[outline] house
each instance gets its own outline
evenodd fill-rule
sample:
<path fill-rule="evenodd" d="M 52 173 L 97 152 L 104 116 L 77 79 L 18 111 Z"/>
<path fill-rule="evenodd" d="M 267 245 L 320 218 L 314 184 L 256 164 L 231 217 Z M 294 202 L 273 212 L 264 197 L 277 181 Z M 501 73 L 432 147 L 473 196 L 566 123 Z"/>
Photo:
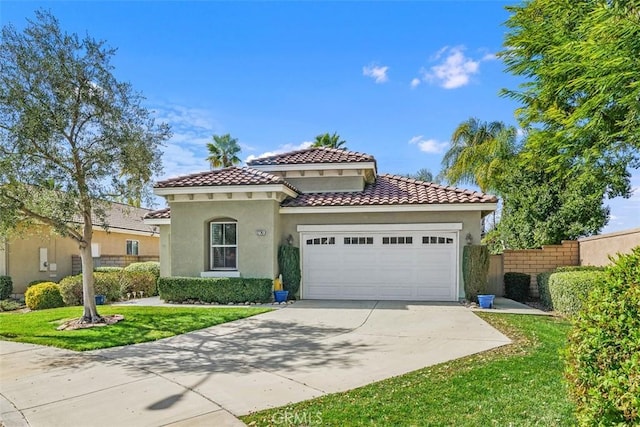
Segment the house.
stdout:
<path fill-rule="evenodd" d="M 78 245 L 72 238 L 58 236 L 47 226 L 42 225 L 23 230 L 19 236 L 0 244 L 0 275 L 8 275 L 12 277 L 14 293 L 23 294 L 30 282 L 38 280 L 58 281 L 66 276 L 79 273 L 81 268 Z M 95 220 L 92 244 L 95 266 L 125 266 L 133 262 L 159 260 L 159 235 L 156 227 L 144 224 L 143 217 L 151 210 L 138 208 L 116 203 L 110 203 L 107 213 L 108 232 Z"/>
<path fill-rule="evenodd" d="M 275 278 L 278 274 L 277 253 L 279 245 L 289 243 L 301 249 L 302 282 L 299 297 L 303 299 L 396 300 L 431 300 L 454 301 L 465 296 L 461 272 L 462 247 L 470 241 L 479 243 L 481 235 L 481 219 L 496 209 L 496 196 L 385 174 L 378 175 L 376 161 L 372 155 L 331 148 L 310 148 L 249 161 L 246 167 L 233 167 L 172 178 L 157 183 L 153 191 L 167 200 L 170 207 L 147 214 L 144 223 L 159 226 L 161 245 L 161 276 L 246 277 Z"/>

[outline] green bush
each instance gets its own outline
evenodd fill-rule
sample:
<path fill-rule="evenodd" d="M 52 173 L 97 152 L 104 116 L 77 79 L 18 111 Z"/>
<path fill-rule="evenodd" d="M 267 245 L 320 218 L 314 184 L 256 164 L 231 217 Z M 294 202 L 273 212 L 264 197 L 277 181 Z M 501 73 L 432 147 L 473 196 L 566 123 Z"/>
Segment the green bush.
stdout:
<path fill-rule="evenodd" d="M 107 302 L 119 301 L 121 297 L 120 290 L 121 286 L 119 273 L 114 273 L 94 272 L 94 285 L 95 295 L 105 295 Z M 82 274 L 78 275 L 65 277 L 60 282 L 60 290 L 65 304 L 70 306 L 83 305 Z"/>
<path fill-rule="evenodd" d="M 464 286 L 465 290 L 465 298 L 469 301 L 477 301 L 477 295 L 486 293 L 488 286 L 488 274 L 490 257 L 488 247 L 483 245 L 474 245 L 472 246 L 464 246 L 463 253 L 463 261 L 462 265 Z"/>
<path fill-rule="evenodd" d="M 38 280 L 34 280 L 28 283 L 27 288 L 41 283 L 45 283 L 49 282 L 56 283 L 49 280 L 37 279 Z"/>
<path fill-rule="evenodd" d="M 102 267 L 98 267 L 94 268 L 94 272 L 112 273 L 116 272 L 120 272 L 124 269 L 122 267 L 108 266 L 100 266 Z"/>
<path fill-rule="evenodd" d="M 530 275 L 517 272 L 508 272 L 504 274 L 505 296 L 510 299 L 521 302 L 526 302 L 528 298 L 531 279 Z"/>
<path fill-rule="evenodd" d="M 553 305 L 551 297 L 549 290 L 548 282 L 550 277 L 555 271 L 550 271 L 541 273 L 536 276 L 538 292 L 539 294 L 540 302 L 545 308 L 549 310 L 553 310 Z"/>
<path fill-rule="evenodd" d="M 146 262 L 141 262 L 133 263 L 125 267 L 123 271 L 130 272 L 145 272 L 152 273 L 157 279 L 160 275 L 160 263 L 153 261 Z"/>
<path fill-rule="evenodd" d="M 548 282 L 549 294 L 553 309 L 566 316 L 572 316 L 576 314 L 581 307 L 583 302 L 590 291 L 600 283 L 604 281 L 605 275 L 604 271 L 590 270 L 592 271 L 578 271 L 556 272 L 550 275 Z"/>
<path fill-rule="evenodd" d="M 3 300 L 9 298 L 9 297 L 13 292 L 13 285 L 12 280 L 10 276 L 0 276 L 0 300 Z"/>
<path fill-rule="evenodd" d="M 251 302 L 262 303 L 271 301 L 272 291 L 272 279 L 236 278 L 203 278 L 181 277 L 160 277 L 159 282 L 159 288 L 160 298 L 166 301 L 181 303 L 186 301 L 203 302 L 209 303 L 214 302 L 223 304 Z"/>
<path fill-rule="evenodd" d="M 33 286 L 27 289 L 25 293 L 25 302 L 28 308 L 32 310 L 39 310 L 60 307 L 64 306 L 64 302 L 62 298 L 59 285 L 51 282 L 45 282 Z"/>
<path fill-rule="evenodd" d="M 556 268 L 555 271 L 558 272 L 581 271 L 605 271 L 605 267 L 597 266 L 562 266 Z"/>
<path fill-rule="evenodd" d="M 283 290 L 288 291 L 290 300 L 298 294 L 301 279 L 300 262 L 300 253 L 299 248 L 287 244 L 279 246 L 278 255 L 278 262 L 280 274 L 282 274 Z"/>
<path fill-rule="evenodd" d="M 126 294 L 136 292 L 140 296 L 141 291 L 145 297 L 158 295 L 157 278 L 152 272 L 138 271 L 123 271 L 120 275 L 120 295 L 122 299 L 128 296 Z"/>
<path fill-rule="evenodd" d="M 607 269 L 603 281 L 596 286 L 584 302 L 574 321 L 565 356 L 566 364 L 565 373 L 568 380 L 570 394 L 576 405 L 577 418 L 581 425 L 640 425 L 640 247 L 635 247 L 631 254 L 620 256 L 612 267 Z"/>

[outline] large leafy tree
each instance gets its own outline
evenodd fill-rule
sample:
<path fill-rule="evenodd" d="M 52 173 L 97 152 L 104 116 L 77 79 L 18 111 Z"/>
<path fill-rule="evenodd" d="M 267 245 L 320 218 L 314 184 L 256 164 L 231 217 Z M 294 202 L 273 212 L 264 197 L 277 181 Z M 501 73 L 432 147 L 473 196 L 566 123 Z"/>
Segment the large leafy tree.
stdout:
<path fill-rule="evenodd" d="M 628 167 L 639 167 L 640 158 L 640 6 L 638 2 L 622 0 L 530 0 L 507 9 L 513 14 L 506 23 L 508 30 L 505 39 L 505 50 L 500 53 L 510 72 L 526 79 L 518 90 L 504 90 L 504 94 L 519 101 L 522 105 L 517 114 L 522 127 L 531 130 L 525 155 L 531 162 L 542 155 L 547 159 L 546 170 L 554 172 L 550 179 L 561 179 L 576 173 L 592 173 L 595 168 L 607 182 L 608 196 L 629 195 L 629 186 L 626 172 Z"/>
<path fill-rule="evenodd" d="M 312 147 L 323 147 L 343 149 L 347 149 L 346 145 L 346 141 L 341 139 L 342 138 L 335 132 L 332 134 L 326 133 L 317 135 L 313 144 Z"/>
<path fill-rule="evenodd" d="M 578 174 L 559 179 L 540 167 L 536 170 L 520 166 L 514 168 L 502 183 L 501 190 L 503 204 L 500 219 L 495 229 L 491 231 L 486 239 L 494 252 L 500 252 L 504 249 L 515 249 L 536 248 L 549 244 L 558 244 L 563 240 L 569 240 L 596 233 L 607 223 L 609 210 L 603 203 L 603 197 L 606 190 L 606 183 L 596 171 L 591 174 Z"/>
<path fill-rule="evenodd" d="M 238 155 L 240 153 L 241 149 L 236 138 L 232 138 L 230 134 L 226 134 L 224 135 L 212 135 L 213 142 L 207 143 L 209 155 L 207 159 L 212 169 L 223 167 L 229 167 L 240 163 L 241 161 Z"/>
<path fill-rule="evenodd" d="M 102 320 L 95 306 L 91 246 L 94 221 L 107 225 L 105 216 L 106 200 L 119 197 L 136 198 L 150 195 L 148 184 L 154 173 L 161 169 L 159 146 L 170 134 L 168 126 L 155 124 L 148 110 L 141 105 L 143 98 L 127 83 L 116 81 L 110 61 L 116 52 L 104 42 L 64 32 L 55 17 L 48 12 L 39 10 L 21 33 L 11 25 L 3 26 L 0 47 L 0 229 L 4 234 L 19 227 L 33 223 L 45 224 L 60 234 L 74 239 L 78 244 L 82 261 L 84 321 L 97 322 Z"/>
<path fill-rule="evenodd" d="M 507 164 L 513 159 L 517 152 L 516 137 L 516 129 L 501 122 L 484 122 L 474 118 L 470 118 L 458 126 L 454 131 L 451 138 L 451 146 L 445 154 L 442 161 L 442 175 L 452 185 L 463 184 L 478 185 L 483 192 L 492 191 L 498 192 L 502 176 L 507 172 Z"/>

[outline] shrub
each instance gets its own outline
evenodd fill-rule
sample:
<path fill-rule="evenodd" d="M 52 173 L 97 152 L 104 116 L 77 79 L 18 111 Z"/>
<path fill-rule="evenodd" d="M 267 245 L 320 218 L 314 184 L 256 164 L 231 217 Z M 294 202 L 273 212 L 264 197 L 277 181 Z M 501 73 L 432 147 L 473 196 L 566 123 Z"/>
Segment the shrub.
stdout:
<path fill-rule="evenodd" d="M 549 293 L 550 298 L 553 309 L 566 316 L 572 316 L 576 314 L 581 307 L 584 300 L 590 291 L 605 279 L 605 272 L 593 270 L 591 271 L 578 271 L 556 272 L 550 275 L 548 283 Z"/>
<path fill-rule="evenodd" d="M 20 309 L 24 307 L 24 304 L 16 300 L 12 299 L 3 299 L 5 300 L 0 300 L 0 312 L 7 311 L 12 311 Z"/>
<path fill-rule="evenodd" d="M 3 300 L 9 298 L 9 297 L 13 292 L 13 285 L 12 280 L 10 276 L 0 276 L 0 300 Z"/>
<path fill-rule="evenodd" d="M 100 272 L 109 273 L 120 272 L 124 269 L 122 267 L 108 266 L 100 266 L 102 267 L 98 267 L 94 268 L 94 272 Z"/>
<path fill-rule="evenodd" d="M 488 246 L 478 245 L 472 246 L 465 246 L 463 250 L 463 264 L 462 264 L 465 293 L 465 298 L 469 301 L 477 301 L 477 295 L 486 293 L 488 285 L 489 253 Z"/>
<path fill-rule="evenodd" d="M 94 289 L 96 295 L 105 295 L 107 302 L 119 301 L 120 297 L 120 273 L 114 273 L 94 272 Z M 60 282 L 60 290 L 65 304 L 73 306 L 83 304 L 82 278 L 82 274 L 65 277 Z"/>
<path fill-rule="evenodd" d="M 162 300 L 180 303 L 186 301 L 215 302 L 223 304 L 231 303 L 258 302 L 267 302 L 271 301 L 272 279 L 234 278 L 203 278 L 181 277 L 160 277 L 159 282 L 159 292 Z"/>
<path fill-rule="evenodd" d="M 517 272 L 509 272 L 504 274 L 505 296 L 508 298 L 516 301 L 525 302 L 528 297 L 531 278 L 530 275 Z"/>
<path fill-rule="evenodd" d="M 50 280 L 46 280 L 38 279 L 39 280 L 34 280 L 28 283 L 27 288 L 42 283 L 52 282 Z M 53 283 L 55 283 L 54 281 Z"/>
<path fill-rule="evenodd" d="M 594 288 L 578 313 L 569 336 L 569 344 L 565 354 L 565 374 L 568 380 L 571 398 L 575 402 L 578 421 L 583 425 L 640 425 L 640 247 L 635 247 L 631 254 L 620 256 L 612 267 L 607 269 L 603 282 Z"/>
<path fill-rule="evenodd" d="M 605 271 L 605 267 L 597 266 L 562 266 L 556 268 L 555 271 L 558 272 L 581 271 Z"/>
<path fill-rule="evenodd" d="M 60 307 L 64 306 L 64 302 L 62 298 L 59 285 L 51 282 L 45 282 L 33 286 L 27 289 L 25 293 L 25 302 L 28 308 L 32 310 L 39 310 Z"/>
<path fill-rule="evenodd" d="M 540 302 L 546 309 L 553 310 L 553 305 L 551 297 L 549 290 L 548 283 L 550 277 L 555 271 L 550 271 L 541 273 L 536 276 L 538 290 Z"/>
<path fill-rule="evenodd" d="M 146 262 L 141 262 L 133 263 L 125 267 L 123 271 L 130 272 L 145 272 L 152 273 L 157 279 L 160 275 L 160 263 L 153 261 Z"/>
<path fill-rule="evenodd" d="M 153 296 L 158 294 L 157 283 L 157 277 L 152 272 L 138 271 L 123 271 L 120 275 L 120 296 L 123 298 L 127 296 L 127 293 L 131 293 L 135 292 L 139 294 L 142 290 L 144 296 Z"/>
<path fill-rule="evenodd" d="M 286 244 L 288 245 L 280 245 L 278 252 L 278 260 L 279 270 L 282 275 L 283 285 L 283 290 L 289 291 L 289 297 L 292 298 L 298 293 L 301 279 L 300 262 L 300 253 L 299 248 Z"/>

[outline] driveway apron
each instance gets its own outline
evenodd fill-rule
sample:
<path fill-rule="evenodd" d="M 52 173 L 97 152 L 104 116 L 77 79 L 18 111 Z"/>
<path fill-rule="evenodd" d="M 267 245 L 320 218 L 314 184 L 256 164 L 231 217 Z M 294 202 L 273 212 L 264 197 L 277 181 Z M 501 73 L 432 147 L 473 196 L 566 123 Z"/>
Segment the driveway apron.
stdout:
<path fill-rule="evenodd" d="M 0 342 L 1 363 L 0 408 L 4 425 L 64 426 L 167 425 L 243 425 L 234 416 L 314 398 L 322 395 L 351 389 L 428 366 L 507 344 L 511 341 L 464 307 L 455 303 L 420 303 L 372 301 L 300 301 L 285 308 L 249 318 L 154 342 L 82 353 L 26 344 Z"/>

